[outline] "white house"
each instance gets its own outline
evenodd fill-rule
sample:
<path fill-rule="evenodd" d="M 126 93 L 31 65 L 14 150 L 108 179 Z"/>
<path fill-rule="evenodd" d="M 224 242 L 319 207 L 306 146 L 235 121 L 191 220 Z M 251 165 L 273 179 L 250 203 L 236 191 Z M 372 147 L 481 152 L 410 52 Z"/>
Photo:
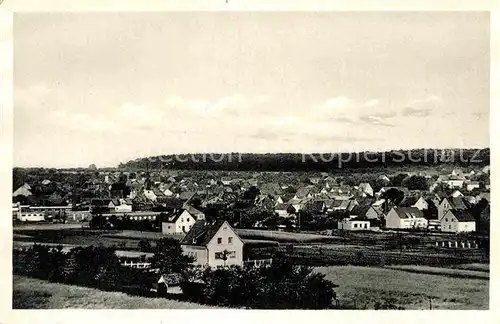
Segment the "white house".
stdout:
<path fill-rule="evenodd" d="M 360 183 L 358 187 L 358 189 L 364 196 L 369 195 L 367 196 L 372 196 L 374 195 L 374 191 L 370 184 L 368 183 Z"/>
<path fill-rule="evenodd" d="M 427 210 L 429 208 L 429 204 L 428 203 L 425 199 L 425 198 L 421 196 L 413 205 L 412 207 L 415 207 L 419 209 L 420 210 Z"/>
<path fill-rule="evenodd" d="M 480 185 L 478 181 L 471 181 L 471 182 L 467 184 L 467 191 L 471 191 L 475 189 L 479 189 L 480 187 Z"/>
<path fill-rule="evenodd" d="M 462 188 L 465 181 L 465 178 L 461 176 L 452 175 L 448 177 L 448 179 L 444 181 L 450 189 L 451 188 Z"/>
<path fill-rule="evenodd" d="M 166 221 L 162 221 L 162 233 L 166 234 L 187 233 L 192 227 L 197 220 L 186 210 L 178 210 L 171 214 L 172 215 L 167 215 Z"/>
<path fill-rule="evenodd" d="M 415 207 L 393 207 L 389 212 L 386 217 L 386 227 L 389 228 L 401 229 L 422 228 L 427 228 L 429 222 L 424 217 L 422 211 Z"/>
<path fill-rule="evenodd" d="M 146 190 L 146 188 L 143 192 L 145 197 L 149 200 L 154 202 L 155 201 L 157 200 L 157 196 L 155 192 L 152 190 Z"/>
<path fill-rule="evenodd" d="M 275 213 L 280 217 L 290 217 L 295 214 L 297 213 L 297 209 L 295 208 L 293 204 L 289 203 L 280 203 L 282 204 L 277 204 L 274 208 Z"/>
<path fill-rule="evenodd" d="M 195 260 L 195 264 L 202 266 L 208 266 L 213 267 L 235 265 L 243 265 L 243 249 L 244 243 L 231 226 L 225 221 L 220 220 L 215 222 L 210 223 L 204 220 L 200 220 L 195 223 L 191 229 L 186 235 L 181 242 L 181 247 L 185 255 L 192 256 Z"/>
<path fill-rule="evenodd" d="M 346 218 L 341 221 L 338 222 L 338 229 L 345 230 L 353 231 L 360 230 L 369 230 L 370 228 L 370 221 L 366 220 L 359 219 L 353 218 Z"/>
<path fill-rule="evenodd" d="M 19 205 L 17 214 L 20 221 L 27 222 L 35 222 L 44 221 L 45 219 L 46 214 L 44 210 L 31 209 L 30 206 L 25 206 Z"/>
<path fill-rule="evenodd" d="M 446 232 L 458 233 L 459 232 L 472 232 L 476 230 L 476 223 L 474 217 L 468 212 L 464 210 L 448 210 L 443 216 L 440 220 L 441 226 L 441 231 Z"/>

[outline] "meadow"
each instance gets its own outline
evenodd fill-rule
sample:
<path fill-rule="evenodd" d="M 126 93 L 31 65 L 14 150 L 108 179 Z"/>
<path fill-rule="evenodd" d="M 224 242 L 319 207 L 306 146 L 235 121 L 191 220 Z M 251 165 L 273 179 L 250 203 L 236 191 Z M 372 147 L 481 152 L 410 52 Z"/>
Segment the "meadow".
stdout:
<path fill-rule="evenodd" d="M 332 266 L 328 267 L 317 267 L 315 271 L 325 274 L 327 278 L 340 286 L 337 290 L 337 295 L 341 305 L 364 309 L 373 309 L 376 302 L 388 301 L 406 309 L 429 309 L 432 303 L 432 309 L 484 310 L 489 308 L 489 280 L 485 278 L 481 279 L 475 278 L 462 278 L 439 274 L 419 273 L 386 268 L 349 266 Z"/>

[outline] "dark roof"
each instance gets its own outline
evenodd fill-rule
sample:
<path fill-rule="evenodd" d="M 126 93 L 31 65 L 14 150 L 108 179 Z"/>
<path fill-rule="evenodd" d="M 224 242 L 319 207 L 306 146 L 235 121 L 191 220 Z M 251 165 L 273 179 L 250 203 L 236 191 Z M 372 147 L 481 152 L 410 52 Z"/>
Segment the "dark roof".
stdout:
<path fill-rule="evenodd" d="M 164 198 L 166 199 L 162 199 L 161 203 L 167 208 L 175 209 L 179 209 L 183 208 L 183 202 L 181 199 L 173 198 Z"/>
<path fill-rule="evenodd" d="M 458 197 L 456 198 L 449 198 L 448 201 L 450 202 L 451 208 L 451 209 L 458 210 L 464 210 L 468 209 L 468 203 L 462 198 Z"/>
<path fill-rule="evenodd" d="M 475 221 L 475 219 L 468 211 L 462 210 L 451 210 L 452 214 L 457 218 L 459 222 L 466 222 Z"/>
<path fill-rule="evenodd" d="M 415 207 L 396 207 L 394 209 L 400 218 L 423 218 L 423 214 L 422 211 Z"/>
<path fill-rule="evenodd" d="M 287 210 L 293 205 L 290 203 L 278 203 L 274 208 L 274 210 Z"/>
<path fill-rule="evenodd" d="M 323 209 L 325 206 L 325 201 L 321 200 L 314 200 L 309 203 L 309 207 L 311 210 L 318 211 L 323 211 Z"/>
<path fill-rule="evenodd" d="M 188 200 L 192 199 L 195 195 L 197 193 L 190 191 L 186 191 L 181 193 L 180 192 L 179 199 L 184 200 Z"/>
<path fill-rule="evenodd" d="M 92 199 L 91 204 L 94 206 L 106 206 L 110 204 L 111 199 Z"/>
<path fill-rule="evenodd" d="M 362 204 L 358 205 L 357 205 L 351 210 L 350 214 L 352 215 L 365 216 L 367 212 L 371 207 L 371 205 L 367 204 Z"/>
<path fill-rule="evenodd" d="M 206 246 L 224 223 L 224 220 L 218 220 L 212 223 L 205 220 L 199 220 L 195 222 L 190 230 L 182 240 L 181 244 L 189 245 L 193 245 Z"/>

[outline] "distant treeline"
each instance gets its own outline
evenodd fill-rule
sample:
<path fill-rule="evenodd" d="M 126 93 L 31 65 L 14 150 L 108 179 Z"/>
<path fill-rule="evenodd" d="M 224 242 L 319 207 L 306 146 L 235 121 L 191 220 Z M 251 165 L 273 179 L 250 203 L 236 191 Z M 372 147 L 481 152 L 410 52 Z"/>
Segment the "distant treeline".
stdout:
<path fill-rule="evenodd" d="M 295 153 L 271 153 L 263 154 L 241 153 L 220 153 L 165 155 L 138 159 L 120 164 L 118 168 L 143 169 L 171 169 L 204 170 L 249 171 L 330 171 L 334 169 L 358 169 L 388 167 L 449 165 L 464 167 L 473 166 L 482 167 L 490 164 L 490 148 L 482 149 L 448 149 L 444 150 L 433 149 L 397 150 L 382 152 L 332 153 L 309 153 L 305 154 Z"/>

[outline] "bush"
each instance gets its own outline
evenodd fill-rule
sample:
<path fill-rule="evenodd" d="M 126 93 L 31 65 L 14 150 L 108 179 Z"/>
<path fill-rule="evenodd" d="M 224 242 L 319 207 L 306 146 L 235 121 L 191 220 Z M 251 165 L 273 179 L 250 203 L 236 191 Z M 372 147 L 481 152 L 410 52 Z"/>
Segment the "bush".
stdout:
<path fill-rule="evenodd" d="M 292 264 L 290 260 L 279 256 L 271 266 L 259 268 L 234 266 L 213 270 L 208 268 L 200 276 L 200 283 L 186 282 L 182 283 L 181 287 L 188 298 L 193 301 L 222 306 L 235 306 L 262 309 L 319 309 L 330 308 L 335 297 L 334 289 L 336 286 L 331 282 L 325 279 L 324 275 L 312 273 L 312 268 Z"/>

